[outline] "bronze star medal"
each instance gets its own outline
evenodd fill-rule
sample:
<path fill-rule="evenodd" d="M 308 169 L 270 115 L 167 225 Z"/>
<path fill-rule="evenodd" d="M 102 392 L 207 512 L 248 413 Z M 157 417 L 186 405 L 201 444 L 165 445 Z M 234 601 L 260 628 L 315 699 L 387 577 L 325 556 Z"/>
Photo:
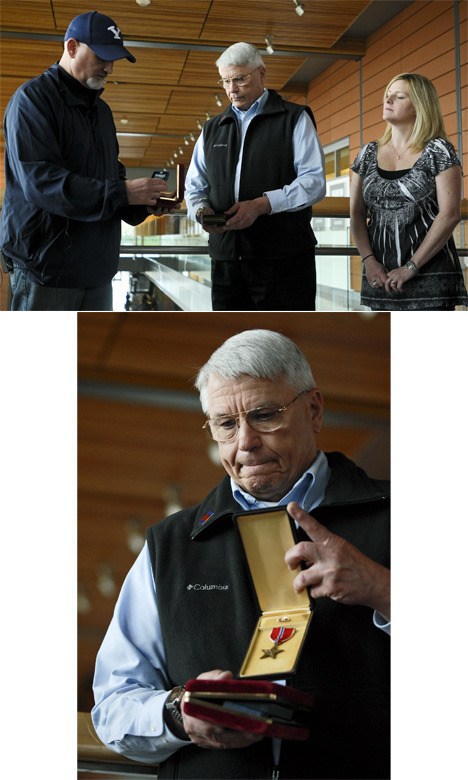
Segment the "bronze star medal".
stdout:
<path fill-rule="evenodd" d="M 278 653 L 284 652 L 283 651 L 283 650 L 279 648 L 275 643 L 272 648 L 262 649 L 262 652 L 265 654 L 261 656 L 261 659 L 269 657 L 274 659 Z"/>
<path fill-rule="evenodd" d="M 270 634 L 270 638 L 273 643 L 273 648 L 262 649 L 263 654 L 259 659 L 270 658 L 275 659 L 277 655 L 284 651 L 278 646 L 291 638 L 295 632 L 295 628 L 274 627 Z"/>

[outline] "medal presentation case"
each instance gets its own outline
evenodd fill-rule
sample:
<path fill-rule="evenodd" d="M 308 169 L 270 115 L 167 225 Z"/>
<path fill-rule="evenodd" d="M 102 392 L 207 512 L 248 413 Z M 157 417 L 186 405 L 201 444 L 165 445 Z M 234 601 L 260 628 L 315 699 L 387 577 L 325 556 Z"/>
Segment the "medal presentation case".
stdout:
<path fill-rule="evenodd" d="M 176 174 L 176 190 L 172 193 L 162 193 L 158 200 L 158 204 L 166 205 L 170 206 L 171 205 L 177 204 L 182 202 L 184 198 L 185 176 L 185 166 L 178 163 Z"/>
<path fill-rule="evenodd" d="M 306 589 L 300 595 L 294 590 L 293 580 L 301 570 L 299 566 L 292 572 L 284 561 L 285 552 L 297 542 L 294 523 L 284 507 L 244 512 L 233 516 L 241 538 L 250 572 L 251 580 L 259 615 L 258 621 L 239 673 L 239 678 L 283 679 L 294 675 L 299 662 L 301 651 L 312 619 L 313 603 Z"/>
<path fill-rule="evenodd" d="M 184 713 L 225 728 L 294 740 L 306 739 L 309 735 L 308 714 L 313 702 L 313 697 L 300 691 L 268 681 L 246 680 L 214 680 L 197 678 L 187 681 L 183 702 Z"/>

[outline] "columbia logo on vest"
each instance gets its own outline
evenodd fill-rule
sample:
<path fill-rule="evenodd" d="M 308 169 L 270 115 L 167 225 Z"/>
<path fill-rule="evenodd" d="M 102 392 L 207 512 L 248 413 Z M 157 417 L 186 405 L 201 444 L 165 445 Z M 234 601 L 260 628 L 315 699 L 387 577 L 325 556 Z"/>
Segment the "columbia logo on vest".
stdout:
<path fill-rule="evenodd" d="M 217 144 L 213 144 L 213 148 L 222 147 L 226 147 L 227 149 L 227 143 L 225 144 L 219 143 L 215 143 Z"/>
<path fill-rule="evenodd" d="M 229 584 L 202 584 L 196 583 L 198 584 L 191 584 L 187 585 L 187 590 L 201 591 L 216 590 L 229 590 Z"/>

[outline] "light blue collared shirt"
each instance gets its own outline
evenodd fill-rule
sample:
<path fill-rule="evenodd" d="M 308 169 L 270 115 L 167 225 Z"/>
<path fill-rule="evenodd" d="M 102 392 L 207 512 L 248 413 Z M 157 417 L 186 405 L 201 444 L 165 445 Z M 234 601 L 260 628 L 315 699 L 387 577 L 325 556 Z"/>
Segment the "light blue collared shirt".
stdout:
<path fill-rule="evenodd" d="M 325 168 L 324 154 L 316 130 L 308 113 L 303 111 L 297 122 L 293 132 L 292 143 L 295 169 L 297 178 L 281 189 L 265 192 L 270 202 L 272 214 L 284 211 L 295 211 L 309 206 L 323 199 L 326 193 Z M 206 175 L 206 167 L 204 151 L 204 135 L 203 130 L 195 145 L 191 162 L 188 169 L 185 182 L 185 194 L 188 216 L 193 219 L 198 208 L 210 206 L 210 190 Z M 239 200 L 239 185 L 245 136 L 249 125 L 254 116 L 263 112 L 263 108 L 268 96 L 268 90 L 265 90 L 259 99 L 245 112 L 231 106 L 237 119 L 241 138 L 240 151 L 236 169 L 234 185 L 235 201 Z"/>

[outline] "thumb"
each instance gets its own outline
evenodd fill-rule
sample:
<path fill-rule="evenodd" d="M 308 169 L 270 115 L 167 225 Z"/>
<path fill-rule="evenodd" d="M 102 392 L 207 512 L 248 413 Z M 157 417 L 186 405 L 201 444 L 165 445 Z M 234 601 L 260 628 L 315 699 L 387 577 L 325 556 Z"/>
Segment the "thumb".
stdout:
<path fill-rule="evenodd" d="M 290 502 L 287 506 L 287 511 L 291 516 L 307 534 L 312 541 L 317 542 L 324 542 L 331 537 L 331 532 L 317 521 L 314 517 L 301 508 L 297 502 Z"/>

